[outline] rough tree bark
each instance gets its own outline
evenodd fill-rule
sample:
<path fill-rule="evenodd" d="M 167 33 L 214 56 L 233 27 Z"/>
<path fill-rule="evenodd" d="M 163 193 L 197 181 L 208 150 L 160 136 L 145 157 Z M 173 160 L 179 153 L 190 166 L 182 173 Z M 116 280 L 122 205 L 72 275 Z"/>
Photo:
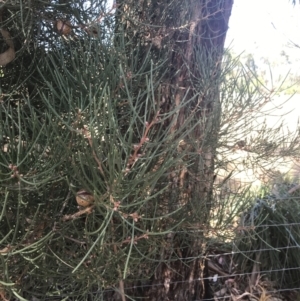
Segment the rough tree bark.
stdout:
<path fill-rule="evenodd" d="M 214 171 L 214 160 L 220 114 L 219 91 L 220 70 L 225 38 L 232 7 L 234 0 L 167 0 L 163 1 L 151 0 L 117 0 L 116 29 L 116 43 L 126 43 L 127 55 L 135 54 L 137 63 L 135 67 L 138 71 L 145 59 L 150 57 L 154 65 L 158 65 L 167 59 L 167 71 L 163 70 L 164 74 L 163 79 L 160 84 L 160 105 L 161 111 L 165 112 L 179 108 L 178 113 L 174 116 L 172 121 L 174 125 L 170 130 L 173 135 L 193 113 L 197 124 L 186 140 L 182 141 L 180 147 L 189 148 L 189 161 L 194 163 L 179 171 L 171 172 L 170 181 L 174 182 L 173 191 L 178 191 L 177 203 L 188 205 L 185 214 L 193 213 L 192 226 L 203 225 L 207 222 L 211 200 Z M 166 259 L 156 269 L 153 277 L 148 287 L 130 295 L 147 297 L 147 300 L 200 300 L 208 296 L 206 284 L 202 279 L 205 273 L 204 251 L 203 241 L 200 237 L 187 231 L 183 234 L 169 235 L 166 239 L 166 244 L 160 255 Z M 174 255 L 182 259 L 174 260 L 168 260 Z M 189 100 L 189 104 L 182 107 L 182 102 Z M 201 199 L 202 205 L 198 206 Z"/>

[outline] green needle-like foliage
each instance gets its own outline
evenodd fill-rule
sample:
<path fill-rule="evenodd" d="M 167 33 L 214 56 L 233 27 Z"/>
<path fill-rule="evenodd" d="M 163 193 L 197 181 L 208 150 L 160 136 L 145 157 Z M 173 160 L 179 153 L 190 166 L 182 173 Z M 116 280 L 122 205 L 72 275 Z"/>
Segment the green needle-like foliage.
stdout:
<path fill-rule="evenodd" d="M 99 45 L 99 41 L 90 39 L 74 47 L 73 43 L 65 42 L 63 50 L 49 52 L 38 67 L 39 77 L 44 84 L 37 89 L 38 106 L 24 95 L 18 103 L 8 99 L 1 107 L 3 147 L 1 154 L 1 260 L 2 285 L 9 296 L 28 298 L 73 298 L 85 300 L 89 294 L 96 296 L 99 289 L 114 289 L 119 280 L 125 279 L 133 283 L 146 281 L 153 277 L 156 268 L 162 261 L 161 254 L 169 243 L 165 238 L 173 235 L 183 222 L 188 223 L 204 220 L 207 215 L 205 199 L 195 192 L 187 196 L 173 175 L 187 168 L 198 155 L 192 146 L 196 141 L 191 140 L 191 132 L 201 122 L 193 112 L 176 132 L 172 131 L 172 119 L 181 109 L 192 101 L 187 98 L 184 104 L 161 114 L 159 92 L 164 63 L 156 67 L 150 59 L 145 61 L 142 68 L 136 74 L 127 67 L 135 64 L 135 56 L 123 60 L 119 54 L 123 50 Z M 94 198 L 90 206 L 78 208 L 76 194 L 83 190 Z M 180 242 L 183 251 L 192 242 L 188 240 Z M 64 54 L 69 51 L 73 54 L 70 58 Z M 169 261 L 175 260 L 170 252 Z"/>
<path fill-rule="evenodd" d="M 226 155 L 232 150 L 238 136 L 246 136 L 251 130 L 252 113 L 263 106 L 274 93 L 261 86 L 255 76 L 251 76 L 232 59 L 222 60 L 225 35 L 232 2 L 220 1 L 215 5 L 207 5 L 205 1 L 139 1 L 121 0 L 111 8 L 107 8 L 107 1 L 37 1 L 6 1 L 0 12 L 1 27 L 6 28 L 14 42 L 15 59 L 0 69 L 0 298 L 10 300 L 132 300 L 143 297 L 153 300 L 200 300 L 203 296 L 204 256 L 212 233 L 217 234 L 226 242 L 232 238 L 231 224 L 236 222 L 236 217 L 245 207 L 245 190 L 235 196 L 220 197 L 218 184 L 214 185 L 214 172 L 227 164 Z M 270 156 L 285 140 L 276 140 L 275 130 L 265 128 L 258 136 L 259 143 L 252 143 L 251 153 L 258 154 L 256 162 Z M 291 152 L 297 148 L 298 136 L 289 142 Z M 10 45 L 3 40 L 1 54 Z M 214 30 L 219 21 L 221 30 Z"/>

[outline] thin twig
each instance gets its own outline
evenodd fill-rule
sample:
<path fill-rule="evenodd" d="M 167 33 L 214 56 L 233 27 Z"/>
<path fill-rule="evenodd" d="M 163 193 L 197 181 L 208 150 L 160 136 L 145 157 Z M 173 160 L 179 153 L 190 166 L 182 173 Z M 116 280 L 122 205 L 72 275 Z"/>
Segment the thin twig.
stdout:
<path fill-rule="evenodd" d="M 149 131 L 157 122 L 159 114 L 159 111 L 158 111 L 155 116 L 150 123 L 146 122 L 145 129 L 142 137 L 140 140 L 139 144 L 135 145 L 134 147 L 134 151 L 132 155 L 129 158 L 126 166 L 127 166 L 125 174 L 127 174 L 134 165 L 140 156 L 139 153 L 140 149 L 141 149 L 145 142 L 149 141 L 148 135 Z"/>
<path fill-rule="evenodd" d="M 81 216 L 82 215 L 86 214 L 90 214 L 91 213 L 93 208 L 94 208 L 94 205 L 87 207 L 75 213 L 70 215 L 66 215 L 62 217 L 62 221 L 65 221 L 72 220 Z"/>
<path fill-rule="evenodd" d="M 121 296 L 122 300 L 122 301 L 126 301 L 124 286 L 124 282 L 122 278 L 122 275 L 121 270 L 119 264 L 118 267 L 119 277 L 121 278 L 119 282 L 119 292 Z M 117 256 L 117 247 L 115 243 L 114 242 L 113 247 L 114 252 Z M 112 219 L 111 221 L 112 226 L 113 234 L 114 232 L 114 224 Z"/>
<path fill-rule="evenodd" d="M 291 194 L 300 188 L 300 184 L 297 185 L 289 190 L 288 193 Z"/>

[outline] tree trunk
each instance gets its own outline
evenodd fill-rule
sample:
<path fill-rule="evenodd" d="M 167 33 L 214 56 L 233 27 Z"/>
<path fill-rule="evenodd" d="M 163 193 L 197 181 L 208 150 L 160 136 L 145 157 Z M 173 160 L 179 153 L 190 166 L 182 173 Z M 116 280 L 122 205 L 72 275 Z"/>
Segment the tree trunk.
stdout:
<path fill-rule="evenodd" d="M 158 85 L 156 97 L 161 113 L 174 112 L 166 127 L 175 140 L 180 130 L 188 120 L 191 129 L 179 143 L 178 148 L 187 153 L 181 169 L 170 170 L 169 182 L 173 183 L 169 196 L 168 210 L 171 212 L 180 206 L 185 209 L 180 211 L 181 215 L 189 216 L 188 223 L 183 226 L 183 233 L 169 234 L 166 238 L 166 242 L 160 253 L 161 263 L 156 266 L 153 276 L 146 288 L 128 293 L 132 296 L 147 296 L 147 300 L 200 300 L 208 296 L 207 287 L 207 282 L 202 280 L 205 275 L 205 244 L 202 231 L 194 233 L 189 229 L 207 229 L 209 218 L 209 213 L 212 203 L 212 193 L 214 173 L 214 163 L 215 153 L 218 137 L 220 112 L 219 93 L 219 86 L 221 78 L 221 64 L 225 39 L 232 7 L 234 0 L 188 0 L 184 1 L 170 0 L 161 1 L 149 0 L 118 0 L 117 6 L 115 46 L 125 45 L 127 57 L 134 56 L 136 63 L 129 72 L 134 73 L 147 65 L 157 66 L 164 64 L 156 78 L 160 78 Z"/>

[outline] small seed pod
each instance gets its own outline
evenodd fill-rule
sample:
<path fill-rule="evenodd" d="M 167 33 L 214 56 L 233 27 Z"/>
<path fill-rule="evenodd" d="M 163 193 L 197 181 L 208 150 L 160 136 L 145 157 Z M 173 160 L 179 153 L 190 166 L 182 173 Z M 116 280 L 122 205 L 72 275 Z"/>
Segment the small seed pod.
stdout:
<path fill-rule="evenodd" d="M 70 21 L 58 19 L 55 23 L 56 29 L 59 33 L 66 36 L 71 34 L 72 30 L 72 26 L 70 22 Z"/>
<path fill-rule="evenodd" d="M 85 190 L 82 189 L 76 193 L 76 200 L 78 205 L 83 207 L 87 207 L 93 204 L 94 200 L 94 196 L 90 193 Z"/>

